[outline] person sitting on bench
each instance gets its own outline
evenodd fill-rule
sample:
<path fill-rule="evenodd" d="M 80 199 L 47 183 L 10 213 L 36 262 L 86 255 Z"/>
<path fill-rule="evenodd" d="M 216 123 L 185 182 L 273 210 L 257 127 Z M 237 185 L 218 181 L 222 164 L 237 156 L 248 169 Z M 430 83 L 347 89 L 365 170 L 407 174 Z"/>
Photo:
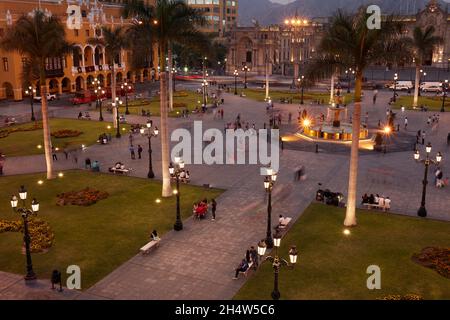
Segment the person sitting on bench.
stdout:
<path fill-rule="evenodd" d="M 246 259 L 243 259 L 239 265 L 235 270 L 235 277 L 232 279 L 238 279 L 239 272 L 246 272 L 249 267 L 248 263 L 247 263 Z"/>
<path fill-rule="evenodd" d="M 279 215 L 279 223 L 277 227 L 277 228 L 281 228 L 281 229 L 286 227 L 289 223 L 291 220 L 291 218 L 285 217 L 283 215 Z"/>
<path fill-rule="evenodd" d="M 154 241 L 160 241 L 161 239 L 158 234 L 156 230 L 153 230 L 150 236 L 151 240 Z"/>

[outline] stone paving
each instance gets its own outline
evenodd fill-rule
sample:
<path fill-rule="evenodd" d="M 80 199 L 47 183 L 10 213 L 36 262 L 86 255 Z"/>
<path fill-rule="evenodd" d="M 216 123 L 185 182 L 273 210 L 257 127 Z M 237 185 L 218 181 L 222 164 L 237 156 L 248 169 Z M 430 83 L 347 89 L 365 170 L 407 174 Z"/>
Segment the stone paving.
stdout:
<path fill-rule="evenodd" d="M 263 187 L 263 177 L 259 175 L 259 166 L 251 165 L 230 166 L 222 165 L 188 165 L 193 184 L 201 185 L 206 184 L 227 189 L 218 200 L 217 221 L 187 219 L 182 232 L 170 232 L 164 236 L 161 246 L 147 256 L 135 256 L 92 287 L 81 293 L 65 296 L 60 294 L 59 298 L 75 299 L 231 299 L 244 282 L 243 278 L 232 280 L 233 270 L 243 257 L 247 248 L 265 237 L 266 219 L 265 193 Z M 319 182 L 326 188 L 346 194 L 348 170 L 348 154 L 330 151 L 317 153 L 286 148 L 281 155 L 281 166 L 273 197 L 273 225 L 279 214 L 292 217 L 296 220 L 313 199 Z M 415 163 L 411 151 L 366 154 L 360 157 L 358 184 L 358 197 L 365 193 L 380 193 L 392 198 L 392 211 L 403 214 L 416 215 L 420 200 L 423 166 Z M 93 145 L 78 155 L 79 163 L 60 158 L 55 164 L 55 170 L 82 168 L 84 157 L 99 160 L 103 172 L 116 161 L 122 161 L 133 168 L 133 176 L 145 177 L 147 172 L 147 139 L 135 135 L 134 145 L 140 144 L 144 147 L 143 160 L 130 160 L 128 152 L 128 137 L 124 136 L 121 140 L 115 139 L 107 146 Z M 204 120 L 204 128 L 223 128 L 225 122 L 233 122 L 237 114 L 241 114 L 242 119 L 261 128 L 264 122 L 268 123 L 268 116 L 265 111 L 265 104 L 230 95 L 225 95 L 225 120 L 215 120 L 211 114 L 183 119 L 170 119 L 170 129 L 181 127 L 192 129 L 192 120 Z M 443 152 L 444 162 L 441 167 L 446 176 L 450 156 L 446 141 L 450 120 L 450 114 L 440 114 L 440 124 L 434 128 L 427 128 L 426 119 L 432 113 L 406 112 L 409 120 L 409 128 L 405 135 L 414 136 L 416 131 L 425 128 L 428 134 L 426 141 L 434 143 L 433 154 L 439 150 Z M 450 220 L 450 213 L 447 208 L 450 198 L 449 188 L 439 189 L 433 187 L 431 172 L 427 206 L 430 218 Z M 46 171 L 42 155 L 6 159 L 5 171 L 6 175 Z M 19 284 L 24 282 L 18 276 L 0 273 L 0 284 L 4 278 L 10 285 L 0 286 L 0 300 L 4 297 L 34 299 L 39 295 L 26 296 Z M 383 117 L 390 93 L 380 92 L 377 106 L 363 103 L 363 116 L 368 110 L 371 127 Z M 155 177 L 161 178 L 160 146 L 158 139 L 153 141 Z M 307 179 L 301 182 L 293 182 L 294 172 L 301 164 L 306 167 Z M 275 105 L 283 113 L 297 113 L 298 105 Z M 60 117 L 76 117 L 78 110 L 65 109 L 56 111 Z M 130 115 L 129 122 L 145 123 L 145 119 Z M 44 283 L 42 289 L 44 299 L 52 298 Z M 403 115 L 398 111 L 398 121 L 403 124 Z M 307 106 L 310 113 L 319 107 Z M 111 117 L 108 113 L 105 120 L 110 121 Z M 158 118 L 153 121 L 158 126 Z M 90 114 L 95 118 L 95 111 Z"/>

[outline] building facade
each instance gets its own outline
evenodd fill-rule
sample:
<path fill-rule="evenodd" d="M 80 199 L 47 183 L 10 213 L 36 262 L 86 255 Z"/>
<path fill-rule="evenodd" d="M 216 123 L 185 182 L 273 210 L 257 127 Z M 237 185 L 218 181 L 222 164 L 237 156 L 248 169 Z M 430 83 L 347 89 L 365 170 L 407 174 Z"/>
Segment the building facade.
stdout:
<path fill-rule="evenodd" d="M 256 75 L 263 75 L 266 71 L 266 63 L 270 75 L 275 74 L 291 76 L 296 80 L 301 73 L 302 67 L 314 54 L 319 45 L 324 29 L 329 22 L 329 18 L 317 18 L 311 19 L 301 18 L 296 14 L 293 18 L 289 18 L 278 25 L 268 26 L 261 26 L 256 23 L 251 27 L 235 27 L 231 32 L 226 43 L 229 49 L 227 60 L 227 74 L 233 74 L 234 70 L 241 70 L 245 65 L 251 69 L 250 73 Z M 405 36 L 412 36 L 414 28 L 419 25 L 424 31 L 427 26 L 435 26 L 435 34 L 445 40 L 442 45 L 432 49 L 422 63 L 426 66 L 450 69 L 450 14 L 435 0 L 430 0 L 424 9 L 418 11 L 415 15 L 398 17 L 405 24 L 406 30 Z"/>
<path fill-rule="evenodd" d="M 96 77 L 105 87 L 111 84 L 111 62 L 105 53 L 105 48 L 100 45 L 93 45 L 88 43 L 88 39 L 96 37 L 102 38 L 100 26 L 107 26 L 112 27 L 125 26 L 130 22 L 121 18 L 121 4 L 105 3 L 95 0 L 0 0 L 0 39 L 19 17 L 25 14 L 32 14 L 34 10 L 39 9 L 52 16 L 57 16 L 65 27 L 66 33 L 66 40 L 70 43 L 76 44 L 74 52 L 64 57 L 52 59 L 46 63 L 47 86 L 49 91 L 53 93 L 71 93 L 82 90 L 88 89 L 92 86 L 92 82 Z M 27 58 L 16 52 L 8 52 L 0 51 L 0 99 L 22 100 L 29 85 L 22 77 L 22 71 Z M 133 71 L 131 65 L 131 53 L 124 50 L 115 61 L 116 77 L 119 83 L 126 79 L 131 82 L 142 82 L 152 74 L 157 66 L 156 52 L 151 55 L 147 60 L 144 67 Z M 38 86 L 38 82 L 34 82 L 32 86 Z"/>

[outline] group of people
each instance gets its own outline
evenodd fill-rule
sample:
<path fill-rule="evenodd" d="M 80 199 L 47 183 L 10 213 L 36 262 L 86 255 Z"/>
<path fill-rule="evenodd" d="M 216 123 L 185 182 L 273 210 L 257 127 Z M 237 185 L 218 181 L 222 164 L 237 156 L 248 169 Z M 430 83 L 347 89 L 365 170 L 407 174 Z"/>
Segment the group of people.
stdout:
<path fill-rule="evenodd" d="M 448 185 L 449 183 L 449 178 L 444 178 L 442 169 L 439 167 L 437 167 L 434 174 L 435 174 L 435 186 L 438 188 L 442 188 Z"/>
<path fill-rule="evenodd" d="M 439 123 L 439 114 L 433 114 L 433 115 L 428 117 L 427 120 L 427 124 L 428 126 L 432 125 L 436 123 Z"/>
<path fill-rule="evenodd" d="M 183 183 L 189 183 L 190 181 L 190 174 L 189 170 L 182 169 L 180 173 L 179 174 L 179 181 Z M 174 174 L 172 174 L 171 177 L 172 179 L 176 179 L 176 175 Z"/>
<path fill-rule="evenodd" d="M 96 160 L 95 160 L 92 162 L 90 158 L 86 158 L 85 161 L 85 169 L 90 169 L 95 172 L 99 172 L 100 170 L 100 166 L 98 161 Z"/>
<path fill-rule="evenodd" d="M 99 135 L 98 142 L 101 144 L 106 144 L 111 141 L 112 137 L 110 133 L 106 134 L 107 133 L 101 133 L 103 134 Z"/>
<path fill-rule="evenodd" d="M 194 216 L 200 219 L 204 219 L 205 218 L 208 211 L 208 203 L 207 199 L 203 199 L 203 200 L 197 203 L 194 203 L 193 208 L 193 212 Z"/>
<path fill-rule="evenodd" d="M 80 111 L 78 115 L 78 120 L 82 119 L 86 119 L 90 120 L 91 119 L 90 115 L 88 111 L 85 111 L 84 116 L 83 113 Z"/>
<path fill-rule="evenodd" d="M 374 195 L 370 193 L 370 197 L 367 193 L 362 196 L 362 204 L 364 205 L 366 204 L 377 205 L 385 210 L 386 210 L 390 209 L 391 201 L 390 197 L 381 196 L 378 194 Z"/>
<path fill-rule="evenodd" d="M 213 117 L 214 119 L 218 119 L 223 120 L 224 118 L 224 112 L 223 108 L 216 110 L 215 108 L 213 111 Z"/>
<path fill-rule="evenodd" d="M 258 259 L 258 255 L 257 251 L 254 246 L 251 246 L 250 249 L 246 250 L 245 259 L 244 257 L 238 266 L 235 270 L 235 275 L 233 279 L 238 279 L 238 276 L 240 272 L 245 272 L 249 269 L 251 264 L 255 271 L 257 268 L 259 263 Z"/>

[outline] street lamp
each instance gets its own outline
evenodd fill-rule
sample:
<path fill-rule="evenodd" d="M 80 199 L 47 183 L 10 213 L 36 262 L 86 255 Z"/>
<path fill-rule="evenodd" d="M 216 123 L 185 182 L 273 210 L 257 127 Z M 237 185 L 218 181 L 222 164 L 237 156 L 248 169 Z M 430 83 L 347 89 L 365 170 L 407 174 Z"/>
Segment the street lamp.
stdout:
<path fill-rule="evenodd" d="M 115 108 L 116 108 L 116 119 L 117 125 L 116 138 L 121 138 L 120 127 L 120 121 L 119 108 L 123 103 L 117 96 L 115 102 L 112 102 L 112 107 Z"/>
<path fill-rule="evenodd" d="M 441 84 L 442 86 L 443 96 L 441 109 L 440 112 L 445 112 L 445 103 L 447 92 L 447 90 L 449 85 L 449 81 L 447 79 Z"/>
<path fill-rule="evenodd" d="M 125 89 L 126 108 L 125 114 L 128 115 L 130 114 L 128 107 L 128 91 L 131 90 L 131 85 L 130 87 L 126 81 L 121 87 L 122 91 Z"/>
<path fill-rule="evenodd" d="M 393 101 L 395 104 L 396 100 L 396 91 L 397 85 L 398 75 L 399 74 L 395 73 L 394 78 L 394 90 Z"/>
<path fill-rule="evenodd" d="M 289 251 L 289 257 L 290 263 L 284 259 L 279 257 L 278 253 L 278 249 L 281 244 L 281 236 L 278 232 L 274 237 L 275 255 L 266 257 L 263 262 L 267 261 L 271 262 L 274 272 L 274 288 L 271 294 L 272 300 L 280 300 L 281 294 L 279 290 L 278 283 L 279 274 L 281 266 L 292 268 L 297 262 L 298 253 L 296 247 L 297 246 L 292 245 Z M 265 254 L 267 246 L 264 240 L 261 240 L 258 244 L 258 253 L 261 257 Z"/>
<path fill-rule="evenodd" d="M 235 87 L 234 94 L 236 95 L 238 94 L 237 89 L 237 79 L 239 75 L 238 71 L 236 70 L 234 71 L 235 83 Z"/>
<path fill-rule="evenodd" d="M 249 67 L 245 65 L 242 69 L 242 70 L 244 73 L 244 89 L 247 89 L 247 72 L 251 71 L 250 70 L 250 68 Z"/>
<path fill-rule="evenodd" d="M 99 97 L 100 92 L 103 95 L 105 91 L 101 89 L 101 84 L 98 78 L 95 78 L 91 85 L 93 85 L 95 89 L 94 92 L 96 96 L 96 109 L 99 108 L 99 121 L 103 121 L 102 108 L 102 104 L 101 97 Z"/>
<path fill-rule="evenodd" d="M 422 81 L 422 79 L 424 80 L 427 74 L 423 69 L 420 69 L 420 73 L 419 86 L 418 95 L 421 96 L 421 84 L 425 81 Z"/>
<path fill-rule="evenodd" d="M 33 89 L 31 85 L 30 87 L 29 85 L 28 90 L 25 91 L 25 94 L 30 96 L 31 114 L 31 121 L 35 121 L 34 108 L 34 94 L 36 93 L 36 89 Z"/>
<path fill-rule="evenodd" d="M 273 241 L 271 233 L 271 219 L 272 205 L 271 200 L 272 190 L 277 178 L 277 173 L 273 172 L 273 169 L 269 168 L 267 170 L 267 174 L 264 181 L 264 187 L 265 189 L 268 194 L 267 221 L 267 228 L 266 241 L 265 239 L 266 244 L 269 249 L 273 247 Z"/>
<path fill-rule="evenodd" d="M 388 152 L 387 151 L 387 141 L 388 137 L 391 133 L 392 132 L 392 128 L 388 125 L 386 126 L 385 126 L 383 130 L 384 134 L 384 153 Z"/>
<path fill-rule="evenodd" d="M 153 124 L 151 120 L 147 120 L 146 128 L 144 127 L 140 129 L 140 133 L 144 136 L 148 136 L 149 160 L 149 169 L 147 177 L 150 179 L 152 179 L 155 177 L 152 166 L 152 155 L 151 138 L 153 137 L 157 137 L 159 133 L 159 131 L 156 125 L 152 131 L 152 126 Z"/>
<path fill-rule="evenodd" d="M 304 103 L 304 76 L 302 75 L 298 80 L 299 82 L 300 87 L 301 85 L 301 97 L 300 104 L 303 105 Z"/>
<path fill-rule="evenodd" d="M 346 75 L 346 77 L 348 84 L 347 93 L 350 93 L 351 92 L 350 88 L 351 84 L 351 81 L 350 74 L 354 74 L 356 72 L 350 68 L 349 69 L 345 71 Z"/>
<path fill-rule="evenodd" d="M 207 102 L 207 90 L 208 82 L 205 78 L 202 82 L 202 87 L 203 101 L 202 105 L 205 109 Z"/>
<path fill-rule="evenodd" d="M 175 176 L 176 180 L 176 190 L 174 190 L 174 194 L 176 194 L 176 199 L 177 203 L 176 208 L 176 221 L 174 225 L 174 230 L 177 231 L 181 231 L 183 228 L 183 224 L 181 219 L 180 208 L 180 197 L 179 178 L 180 174 L 184 171 L 184 167 L 185 165 L 181 157 L 177 156 L 176 156 L 174 160 L 175 162 L 175 167 L 174 165 L 173 167 L 172 162 L 169 167 L 169 172 L 171 176 Z"/>
<path fill-rule="evenodd" d="M 425 207 L 426 197 L 426 190 L 428 182 L 428 169 L 431 164 L 433 164 L 437 166 L 441 163 L 442 159 L 442 155 L 439 151 L 436 156 L 436 160 L 434 160 L 430 158 L 430 154 L 432 149 L 432 146 L 430 142 L 426 147 L 426 158 L 421 160 L 420 158 L 420 154 L 418 150 L 415 151 L 414 155 L 414 159 L 418 162 L 423 163 L 425 167 L 425 171 L 424 175 L 423 184 L 422 196 L 421 205 L 418 211 L 418 216 L 422 217 L 426 217 L 427 215 L 427 211 Z"/>
<path fill-rule="evenodd" d="M 39 203 L 34 197 L 31 203 L 31 209 L 27 208 L 26 206 L 27 192 L 24 186 L 21 186 L 19 190 L 19 197 L 22 202 L 22 207 L 18 207 L 19 200 L 16 195 L 12 196 L 10 201 L 12 209 L 17 212 L 22 216 L 24 224 L 24 238 L 26 253 L 26 265 L 27 273 L 25 277 L 24 276 L 25 280 L 34 280 L 37 278 L 33 270 L 31 254 L 30 246 L 31 242 L 28 225 L 28 217 L 35 214 L 39 211 Z"/>

